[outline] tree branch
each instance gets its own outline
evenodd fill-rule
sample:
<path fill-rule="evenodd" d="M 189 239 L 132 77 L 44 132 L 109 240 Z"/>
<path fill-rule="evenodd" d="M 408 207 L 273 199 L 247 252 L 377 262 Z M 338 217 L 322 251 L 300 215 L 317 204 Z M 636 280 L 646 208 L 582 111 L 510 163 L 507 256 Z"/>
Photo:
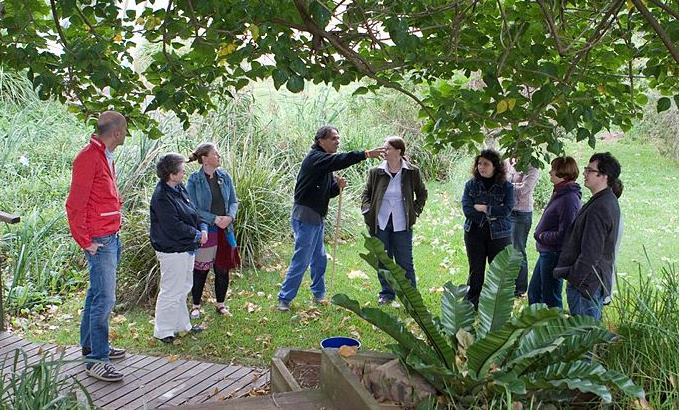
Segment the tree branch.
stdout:
<path fill-rule="evenodd" d="M 313 20 L 306 9 L 304 0 L 294 0 L 294 3 L 301 17 L 305 24 L 303 31 L 306 31 L 313 35 L 322 37 L 329 41 L 338 52 L 357 68 L 359 72 L 374 80 L 379 84 L 385 87 L 394 89 L 408 96 L 421 106 L 430 117 L 434 119 L 434 114 L 428 106 L 416 96 L 396 83 L 387 81 L 377 75 L 377 71 L 357 53 L 352 49 L 348 47 L 334 34 L 321 29 Z"/>
<path fill-rule="evenodd" d="M 615 0 L 595 29 L 594 32 L 583 48 L 579 50 L 575 56 L 564 77 L 563 82 L 568 83 L 577 66 L 583 58 L 587 56 L 589 52 L 601 39 L 611 25 L 620 9 L 623 5 L 625 0 Z"/>
<path fill-rule="evenodd" d="M 543 0 L 537 0 L 543 14 L 547 23 L 550 33 L 554 40 L 558 52 L 560 56 L 565 56 L 566 50 L 562 44 L 559 36 L 557 30 L 554 20 L 551 14 L 545 4 Z"/>
<path fill-rule="evenodd" d="M 72 50 L 70 48 L 65 35 L 61 27 L 57 13 L 55 0 L 50 0 L 50 3 L 52 15 L 55 24 L 55 28 L 58 34 L 63 46 L 66 51 L 72 54 Z"/>
<path fill-rule="evenodd" d="M 661 8 L 666 12 L 671 15 L 676 19 L 679 20 L 679 12 L 676 11 L 671 8 L 662 2 L 658 0 L 650 0 L 653 4 Z"/>
<path fill-rule="evenodd" d="M 652 27 L 658 35 L 676 62 L 679 64 L 679 53 L 673 44 L 667 33 L 665 32 L 657 21 L 652 15 L 643 3 L 639 0 L 631 0 L 634 5 L 641 13 L 645 19 Z"/>

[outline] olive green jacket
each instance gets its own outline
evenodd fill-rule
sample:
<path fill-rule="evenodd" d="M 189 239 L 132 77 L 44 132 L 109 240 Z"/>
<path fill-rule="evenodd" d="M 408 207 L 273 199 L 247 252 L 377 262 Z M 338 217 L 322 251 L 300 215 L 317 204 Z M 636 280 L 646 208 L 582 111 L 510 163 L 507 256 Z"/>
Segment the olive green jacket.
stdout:
<path fill-rule="evenodd" d="M 417 218 L 421 213 L 425 205 L 428 194 L 426 187 L 422 180 L 419 169 L 405 160 L 401 173 L 401 188 L 405 209 L 408 230 L 412 230 Z M 371 235 L 376 235 L 378 224 L 377 220 L 382 200 L 391 179 L 391 178 L 382 167 L 375 167 L 370 170 L 362 196 L 362 211 L 365 222 Z"/>

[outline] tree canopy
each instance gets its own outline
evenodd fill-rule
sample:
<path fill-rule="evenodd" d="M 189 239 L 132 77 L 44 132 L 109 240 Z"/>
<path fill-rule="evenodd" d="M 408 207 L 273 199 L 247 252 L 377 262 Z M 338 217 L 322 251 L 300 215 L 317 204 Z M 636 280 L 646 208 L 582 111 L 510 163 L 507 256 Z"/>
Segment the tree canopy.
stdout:
<path fill-rule="evenodd" d="M 557 129 L 594 144 L 596 132 L 613 127 L 629 129 L 654 89 L 662 95 L 656 106 L 659 112 L 679 103 L 679 54 L 675 47 L 679 38 L 679 1 L 665 0 L 279 0 L 127 0 L 0 0 L 0 63 L 26 73 L 42 98 L 57 97 L 87 116 L 109 108 L 123 112 L 134 126 L 154 138 L 162 134 L 148 112 L 158 109 L 175 112 L 187 128 L 192 114 L 203 114 L 214 107 L 215 99 L 241 89 L 256 80 L 271 78 L 275 86 L 299 93 L 308 81 L 341 87 L 362 79 L 357 95 L 385 87 L 401 91 L 420 104 L 424 127 L 435 147 L 448 143 L 458 147 L 481 142 L 488 135 L 495 135 L 503 146 L 522 156 L 543 152 L 560 153 L 563 149 Z M 150 53 L 150 63 L 135 69 L 134 55 L 143 44 Z"/>

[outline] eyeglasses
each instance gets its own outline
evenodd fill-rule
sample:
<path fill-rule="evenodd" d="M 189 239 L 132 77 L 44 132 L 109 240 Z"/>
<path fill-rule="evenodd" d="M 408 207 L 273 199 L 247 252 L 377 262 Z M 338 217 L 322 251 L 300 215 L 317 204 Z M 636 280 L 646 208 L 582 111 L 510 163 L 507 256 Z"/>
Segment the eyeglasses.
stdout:
<path fill-rule="evenodd" d="M 596 169 L 595 169 L 588 167 L 584 167 L 584 173 L 586 174 L 595 173 L 598 175 L 603 174 L 602 172 Z"/>

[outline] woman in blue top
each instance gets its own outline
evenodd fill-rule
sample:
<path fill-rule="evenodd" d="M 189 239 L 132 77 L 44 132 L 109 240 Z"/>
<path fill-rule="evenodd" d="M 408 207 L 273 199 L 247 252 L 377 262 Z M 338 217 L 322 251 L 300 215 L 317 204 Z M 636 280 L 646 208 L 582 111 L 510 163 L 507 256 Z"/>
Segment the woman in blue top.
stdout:
<path fill-rule="evenodd" d="M 475 157 L 472 173 L 472 177 L 465 185 L 462 201 L 463 212 L 466 218 L 464 226 L 465 233 L 464 238 L 469 264 L 469 273 L 468 284 L 470 288 L 466 297 L 477 309 L 480 293 L 485 279 L 486 259 L 489 265 L 495 256 L 511 242 L 511 227 L 510 216 L 514 203 L 514 193 L 512 184 L 506 180 L 506 172 L 504 164 L 499 153 L 495 150 L 487 149 Z"/>
<path fill-rule="evenodd" d="M 187 189 L 192 202 L 195 204 L 200 220 L 208 225 L 208 240 L 198 251 L 195 258 L 192 293 L 193 305 L 191 312 L 191 319 L 198 319 L 200 315 L 201 299 L 208 272 L 214 267 L 215 279 L 216 311 L 222 315 L 230 315 L 229 311 L 225 303 L 229 282 L 229 270 L 240 265 L 240 260 L 236 246 L 233 224 L 238 208 L 238 202 L 232 180 L 229 174 L 220 167 L 220 155 L 215 145 L 211 143 L 202 143 L 189 157 L 189 161 L 196 161 L 203 166 L 188 178 Z"/>

